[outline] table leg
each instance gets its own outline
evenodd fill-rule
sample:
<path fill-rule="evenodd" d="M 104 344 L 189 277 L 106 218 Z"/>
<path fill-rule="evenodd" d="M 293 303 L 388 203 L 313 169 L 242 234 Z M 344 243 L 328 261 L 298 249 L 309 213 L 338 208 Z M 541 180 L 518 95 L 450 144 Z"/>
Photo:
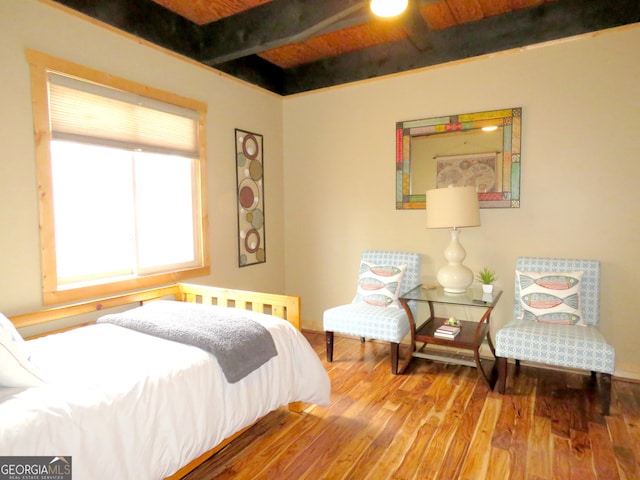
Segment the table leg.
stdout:
<path fill-rule="evenodd" d="M 414 317 L 410 307 L 409 306 L 407 301 L 403 299 L 400 299 L 400 302 L 407 316 L 409 322 L 410 330 L 410 340 L 407 357 L 397 366 L 397 373 L 399 374 L 403 373 L 408 366 L 412 358 L 413 353 L 416 349 L 415 334 L 416 330 Z M 401 349 L 401 345 L 397 344 L 395 348 Z M 394 348 L 392 343 L 392 350 Z"/>
<path fill-rule="evenodd" d="M 392 374 L 402 374 L 408 366 L 412 358 L 412 354 L 413 350 L 411 346 L 407 344 L 407 349 L 408 351 L 405 359 L 403 360 L 399 358 L 399 353 L 402 349 L 402 345 L 395 343 L 391 343 L 391 354 L 395 356 L 391 357 L 397 359 L 397 364 L 392 365 Z"/>
<path fill-rule="evenodd" d="M 481 335 L 477 334 L 476 339 L 476 343 L 474 351 L 474 358 L 476 366 L 489 389 L 493 390 L 497 380 L 498 375 L 495 354 L 495 350 L 491 339 L 489 325 L 489 317 L 486 313 L 478 326 L 478 333 L 482 327 L 482 323 L 486 321 L 485 331 Z M 490 369 L 485 369 L 480 358 L 480 350 L 484 338 L 487 338 L 491 353 L 494 358 L 491 362 L 491 366 Z"/>
<path fill-rule="evenodd" d="M 492 365 L 488 372 L 482 364 L 479 352 L 479 347 L 474 351 L 474 355 L 476 366 L 482 377 L 485 383 L 491 391 L 494 387 L 497 379 L 497 372 L 495 362 L 495 360 L 491 361 Z"/>

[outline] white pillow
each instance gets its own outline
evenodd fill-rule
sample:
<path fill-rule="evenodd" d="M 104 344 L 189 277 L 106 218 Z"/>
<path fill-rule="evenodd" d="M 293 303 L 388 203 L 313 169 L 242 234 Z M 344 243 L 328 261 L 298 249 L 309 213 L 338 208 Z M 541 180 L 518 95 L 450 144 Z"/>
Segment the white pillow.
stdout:
<path fill-rule="evenodd" d="M 585 325 L 580 307 L 580 294 L 583 271 L 561 272 L 523 272 L 515 270 L 520 291 L 519 296 L 522 315 L 521 319 L 549 323 L 576 325 Z"/>
<path fill-rule="evenodd" d="M 407 263 L 399 266 L 389 265 L 377 265 L 371 262 L 361 261 L 360 271 L 356 301 L 361 301 L 375 306 L 400 308 L 400 304 L 398 300 L 404 272 L 407 267 Z"/>
<path fill-rule="evenodd" d="M 7 330 L 0 328 L 0 386 L 7 387 L 27 387 L 38 386 L 42 384 L 42 379 L 21 349 L 19 343 L 13 340 Z"/>
<path fill-rule="evenodd" d="M 7 317 L 0 313 L 0 329 L 4 329 L 4 330 L 8 331 L 12 339 L 17 342 L 24 342 L 24 340 L 11 321 Z"/>

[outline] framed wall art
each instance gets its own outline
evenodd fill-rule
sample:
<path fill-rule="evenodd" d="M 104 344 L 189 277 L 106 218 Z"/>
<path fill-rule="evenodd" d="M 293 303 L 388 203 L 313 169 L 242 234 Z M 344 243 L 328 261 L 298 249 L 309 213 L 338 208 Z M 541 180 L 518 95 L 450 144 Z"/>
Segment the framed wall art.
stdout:
<path fill-rule="evenodd" d="M 262 135 L 238 129 L 235 130 L 236 167 L 237 189 L 238 224 L 238 255 L 239 267 L 247 266 L 266 262 L 265 231 L 263 149 L 263 139 Z"/>

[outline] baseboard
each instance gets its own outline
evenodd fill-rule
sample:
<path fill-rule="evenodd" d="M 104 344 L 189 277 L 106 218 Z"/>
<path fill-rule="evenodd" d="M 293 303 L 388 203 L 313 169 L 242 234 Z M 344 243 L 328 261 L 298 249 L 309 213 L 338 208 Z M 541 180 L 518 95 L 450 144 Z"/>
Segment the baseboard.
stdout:
<path fill-rule="evenodd" d="M 304 331 L 306 330 L 312 332 L 324 332 L 323 323 L 322 321 L 311 321 L 305 320 L 301 323 L 303 324 L 302 330 Z"/>

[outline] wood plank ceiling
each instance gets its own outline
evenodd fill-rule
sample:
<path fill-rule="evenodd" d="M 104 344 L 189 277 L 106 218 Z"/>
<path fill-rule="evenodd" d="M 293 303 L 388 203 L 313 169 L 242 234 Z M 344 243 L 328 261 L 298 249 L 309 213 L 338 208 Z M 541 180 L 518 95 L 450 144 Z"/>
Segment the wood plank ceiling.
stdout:
<path fill-rule="evenodd" d="M 109 0 L 53 0 L 94 18 L 244 80 L 282 95 L 286 95 L 424 67 L 632 23 L 640 22 L 640 0 L 411 0 L 408 10 L 394 19 L 379 19 L 370 12 L 367 1 L 359 0 Z"/>

